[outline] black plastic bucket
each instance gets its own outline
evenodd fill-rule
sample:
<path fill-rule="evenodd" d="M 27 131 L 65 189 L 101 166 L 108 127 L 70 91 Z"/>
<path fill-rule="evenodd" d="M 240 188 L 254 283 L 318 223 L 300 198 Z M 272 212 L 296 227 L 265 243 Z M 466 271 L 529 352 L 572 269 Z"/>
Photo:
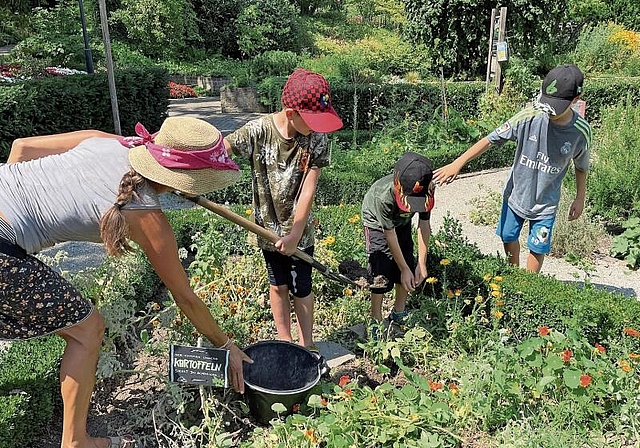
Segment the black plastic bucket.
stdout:
<path fill-rule="evenodd" d="M 262 341 L 244 348 L 244 352 L 253 360 L 253 364 L 245 363 L 243 368 L 246 399 L 252 414 L 259 422 L 266 424 L 278 414 L 270 408 L 275 403 L 282 403 L 287 410 L 279 415 L 284 416 L 292 413 L 294 405 L 304 403 L 312 388 L 316 385 L 323 374 L 327 373 L 329 369 L 323 357 L 300 346 L 286 341 Z"/>

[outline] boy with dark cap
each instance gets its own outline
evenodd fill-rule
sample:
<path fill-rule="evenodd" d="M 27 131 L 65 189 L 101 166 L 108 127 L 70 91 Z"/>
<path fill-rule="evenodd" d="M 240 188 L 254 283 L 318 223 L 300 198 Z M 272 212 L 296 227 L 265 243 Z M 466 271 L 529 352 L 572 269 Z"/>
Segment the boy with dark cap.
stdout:
<path fill-rule="evenodd" d="M 263 251 L 270 283 L 269 297 L 279 340 L 292 341 L 290 316 L 291 308 L 289 294 L 293 295 L 294 309 L 297 319 L 300 345 L 315 349 L 312 330 L 313 322 L 313 298 L 311 278 L 311 266 L 290 256 L 298 248 L 312 255 L 314 248 L 314 235 L 311 212 L 313 199 L 321 168 L 330 165 L 330 155 L 327 134 L 342 128 L 342 122 L 331 104 L 329 84 L 322 75 L 299 68 L 292 73 L 286 82 L 282 94 L 283 107 L 280 111 L 249 122 L 225 138 L 225 146 L 230 153 L 249 159 L 252 171 L 253 203 L 253 214 L 256 223 L 280 235 L 281 239 L 275 244 L 259 238 L 258 245 Z"/>
<path fill-rule="evenodd" d="M 376 322 L 382 322 L 382 304 L 385 294 L 395 288 L 395 300 L 393 309 L 389 317 L 390 322 L 400 324 L 405 323 L 408 313 L 405 308 L 408 293 L 413 291 L 427 276 L 427 258 L 428 246 L 431 233 L 430 220 L 430 212 L 434 204 L 434 185 L 432 181 L 432 169 L 430 160 L 418 153 L 406 152 L 394 166 L 394 172 L 376 181 L 365 195 L 362 205 L 362 219 L 364 227 L 369 272 L 372 277 L 383 276 L 388 280 L 385 287 L 371 287 L 371 315 Z M 412 218 L 418 212 L 418 260 L 417 264 L 413 253 Z M 373 337 L 377 339 L 377 331 L 374 327 Z"/>
<path fill-rule="evenodd" d="M 560 198 L 561 186 L 569 165 L 572 160 L 575 168 L 577 195 L 570 208 L 568 218 L 571 222 L 583 213 L 586 190 L 586 179 L 589 166 L 589 152 L 592 138 L 589 123 L 570 107 L 581 97 L 584 77 L 576 65 L 562 65 L 550 70 L 543 82 L 541 92 L 535 102 L 518 113 L 508 121 L 472 146 L 452 163 L 436 170 L 434 180 L 441 185 L 452 182 L 466 163 L 482 154 L 493 145 L 500 145 L 510 140 L 517 141 L 516 155 L 503 192 L 503 207 L 496 234 L 501 237 L 510 264 L 519 265 L 520 245 L 518 239 L 525 220 L 529 221 L 528 247 L 530 251 L 527 261 L 527 270 L 538 273 L 542 266 L 545 254 L 549 253 L 552 231 Z"/>

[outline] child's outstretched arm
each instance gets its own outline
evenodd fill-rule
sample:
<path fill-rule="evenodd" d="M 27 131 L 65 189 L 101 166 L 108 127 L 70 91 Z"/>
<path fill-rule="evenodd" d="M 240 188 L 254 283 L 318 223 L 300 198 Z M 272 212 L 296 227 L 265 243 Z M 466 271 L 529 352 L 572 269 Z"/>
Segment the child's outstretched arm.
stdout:
<path fill-rule="evenodd" d="M 437 184 L 444 184 L 449 183 L 456 179 L 463 166 L 471 160 L 479 156 L 488 150 L 492 143 L 485 137 L 476 143 L 451 163 L 435 170 L 433 180 Z"/>
<path fill-rule="evenodd" d="M 414 276 L 414 281 L 416 286 L 420 284 L 428 275 L 427 268 L 427 259 L 429 242 L 431 234 L 431 230 L 430 221 L 420 219 L 418 222 L 418 262 Z"/>
<path fill-rule="evenodd" d="M 575 172 L 576 178 L 576 197 L 572 203 L 569 210 L 568 220 L 571 221 L 576 219 L 580 217 L 584 209 L 584 206 L 586 194 L 586 184 L 587 172 L 576 168 Z"/>
<path fill-rule="evenodd" d="M 388 246 L 393 258 L 397 265 L 401 273 L 401 283 L 404 289 L 411 293 L 415 289 L 416 285 L 414 279 L 414 274 L 411 270 L 405 259 L 399 244 L 395 229 L 386 230 L 386 228 L 383 232 Z"/>
<path fill-rule="evenodd" d="M 303 183 L 299 197 L 295 205 L 294 220 L 290 233 L 282 237 L 275 245 L 276 249 L 280 252 L 286 255 L 292 255 L 295 251 L 307 224 L 312 207 L 313 200 L 318 180 L 322 169 L 315 167 L 309 169 Z"/>

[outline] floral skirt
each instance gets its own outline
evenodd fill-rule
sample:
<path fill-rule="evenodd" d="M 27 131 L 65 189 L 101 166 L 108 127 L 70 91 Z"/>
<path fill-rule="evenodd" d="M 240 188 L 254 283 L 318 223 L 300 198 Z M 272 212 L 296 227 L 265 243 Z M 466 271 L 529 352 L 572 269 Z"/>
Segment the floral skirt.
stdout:
<path fill-rule="evenodd" d="M 0 252 L 0 339 L 11 340 L 24 340 L 46 335 L 74 326 L 86 319 L 93 312 L 93 305 L 87 300 L 65 279 L 35 257 L 29 255 L 15 254 L 10 255 Z"/>

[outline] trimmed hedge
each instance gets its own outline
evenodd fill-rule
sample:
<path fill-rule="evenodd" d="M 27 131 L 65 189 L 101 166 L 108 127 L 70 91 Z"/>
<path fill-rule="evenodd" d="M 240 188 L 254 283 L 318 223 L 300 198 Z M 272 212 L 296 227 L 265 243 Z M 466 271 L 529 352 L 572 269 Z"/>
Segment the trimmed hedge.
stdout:
<path fill-rule="evenodd" d="M 11 84 L 0 84 L 0 157 L 0 161 L 5 161 L 8 156 L 11 144 L 15 138 L 59 133 L 84 129 L 96 129 L 113 133 L 114 127 L 108 83 L 106 72 L 92 75 L 74 75 L 62 77 L 29 80 Z M 162 68 L 146 68 L 115 71 L 115 80 L 121 126 L 123 135 L 133 135 L 135 124 L 140 121 L 152 132 L 157 131 L 167 114 L 168 104 L 168 73 Z"/>
<path fill-rule="evenodd" d="M 58 337 L 45 338 L 13 343 L 6 352 L 0 353 L 0 439 L 2 448 L 14 448 L 31 446 L 36 431 L 46 425 L 52 419 L 54 407 L 60 402 L 59 389 L 59 363 L 64 347 L 64 341 Z"/>
<path fill-rule="evenodd" d="M 604 107 L 610 107 L 622 103 L 629 99 L 631 105 L 640 106 L 640 77 L 628 77 L 626 78 L 601 78 L 587 79 L 585 83 L 585 89 L 583 97 L 587 104 L 586 115 L 587 120 L 591 122 L 600 122 L 601 110 Z"/>

